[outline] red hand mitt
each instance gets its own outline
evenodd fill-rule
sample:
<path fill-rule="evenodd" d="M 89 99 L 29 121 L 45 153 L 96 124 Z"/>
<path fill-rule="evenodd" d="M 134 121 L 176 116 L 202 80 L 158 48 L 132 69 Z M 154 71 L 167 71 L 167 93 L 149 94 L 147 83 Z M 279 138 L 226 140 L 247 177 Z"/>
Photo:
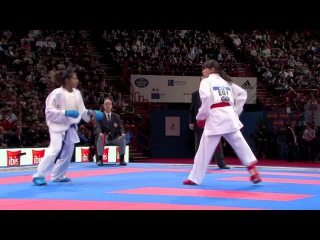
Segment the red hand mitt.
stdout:
<path fill-rule="evenodd" d="M 205 124 L 206 121 L 204 120 L 197 120 L 197 123 L 198 127 L 203 128 L 204 128 Z"/>

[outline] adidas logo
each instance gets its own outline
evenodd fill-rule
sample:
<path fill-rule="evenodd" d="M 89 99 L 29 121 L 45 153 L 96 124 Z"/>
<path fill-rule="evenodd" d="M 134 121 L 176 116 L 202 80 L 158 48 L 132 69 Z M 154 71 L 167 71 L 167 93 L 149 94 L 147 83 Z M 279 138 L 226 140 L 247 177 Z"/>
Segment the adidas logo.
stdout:
<path fill-rule="evenodd" d="M 253 88 L 250 83 L 248 79 L 243 85 L 242 83 L 242 88 L 247 89 L 253 89 Z"/>

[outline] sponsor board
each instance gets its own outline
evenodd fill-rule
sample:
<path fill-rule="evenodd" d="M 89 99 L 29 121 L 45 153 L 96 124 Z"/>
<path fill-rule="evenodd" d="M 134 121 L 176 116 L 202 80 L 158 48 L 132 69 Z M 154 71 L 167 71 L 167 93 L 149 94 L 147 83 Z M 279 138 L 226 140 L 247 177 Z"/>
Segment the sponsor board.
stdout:
<path fill-rule="evenodd" d="M 45 154 L 46 148 L 4 148 L 0 150 L 0 167 L 14 167 L 34 165 L 35 166 L 39 164 L 43 158 Z M 120 162 L 120 158 L 119 149 L 117 146 L 105 146 L 104 153 L 104 162 L 114 163 L 116 162 Z M 85 147 L 77 146 L 75 149 L 75 162 L 88 162 L 89 147 Z M 126 146 L 126 153 L 124 157 L 125 162 L 129 162 L 129 146 Z M 95 162 L 95 157 L 94 160 Z"/>
<path fill-rule="evenodd" d="M 104 147 L 103 158 L 103 162 L 106 163 L 116 163 L 120 162 L 120 156 L 119 147 L 115 146 L 106 146 Z M 89 147 L 85 146 L 79 146 L 75 147 L 75 162 L 88 162 Z M 129 146 L 126 146 L 126 153 L 124 157 L 125 162 L 129 163 Z M 94 156 L 94 161 L 96 161 L 95 157 Z"/>
<path fill-rule="evenodd" d="M 0 167 L 13 167 L 29 165 L 38 165 L 39 163 L 42 159 L 45 153 L 45 148 L 2 148 L 4 149 L 0 149 Z"/>
<path fill-rule="evenodd" d="M 132 74 L 130 77 L 132 91 L 138 94 L 139 98 L 135 96 L 134 101 L 136 102 L 141 100 L 139 96 L 143 96 L 143 99 L 149 102 L 168 103 L 190 103 L 191 101 L 192 92 L 198 90 L 200 85 L 200 76 L 180 76 L 138 75 Z M 243 88 L 247 91 L 247 97 L 246 104 L 256 104 L 256 99 L 257 79 L 254 77 L 232 77 L 232 81 Z"/>

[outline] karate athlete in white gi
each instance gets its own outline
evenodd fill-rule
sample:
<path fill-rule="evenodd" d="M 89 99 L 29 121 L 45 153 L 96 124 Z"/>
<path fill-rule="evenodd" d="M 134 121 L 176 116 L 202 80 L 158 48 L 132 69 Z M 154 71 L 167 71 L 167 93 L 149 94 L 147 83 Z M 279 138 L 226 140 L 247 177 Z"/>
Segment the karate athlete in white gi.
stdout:
<path fill-rule="evenodd" d="M 203 180 L 212 156 L 222 136 L 229 143 L 236 153 L 243 165 L 247 167 L 250 174 L 250 180 L 254 183 L 262 182 L 255 165 L 258 161 L 244 138 L 240 130 L 243 126 L 239 119 L 241 113 L 247 98 L 247 92 L 239 86 L 232 82 L 231 78 L 220 67 L 217 61 L 213 60 L 209 60 L 204 63 L 202 73 L 205 78 L 201 81 L 199 89 L 200 96 L 202 103 L 200 108 L 196 117 L 198 125 L 204 127 L 204 131 L 200 143 L 199 147 L 194 159 L 194 163 L 191 171 L 187 179 L 182 183 L 186 185 L 200 185 Z"/>
<path fill-rule="evenodd" d="M 47 96 L 45 104 L 46 104 L 45 112 L 47 125 L 49 129 L 50 137 L 50 143 L 48 147 L 45 151 L 45 155 L 39 164 L 36 172 L 33 176 L 33 183 L 37 186 L 43 186 L 47 185 L 45 179 L 50 172 L 51 174 L 51 181 L 56 182 L 71 182 L 70 178 L 66 177 L 66 173 L 68 169 L 73 153 L 75 143 L 79 143 L 79 138 L 77 132 L 77 124 L 80 122 L 81 118 L 88 123 L 90 120 L 90 116 L 102 117 L 102 112 L 98 111 L 87 110 L 84 105 L 83 99 L 80 91 L 76 88 L 79 82 L 79 81 L 75 72 L 71 70 L 54 72 L 51 76 L 56 83 L 61 85 L 61 87 L 55 89 Z"/>

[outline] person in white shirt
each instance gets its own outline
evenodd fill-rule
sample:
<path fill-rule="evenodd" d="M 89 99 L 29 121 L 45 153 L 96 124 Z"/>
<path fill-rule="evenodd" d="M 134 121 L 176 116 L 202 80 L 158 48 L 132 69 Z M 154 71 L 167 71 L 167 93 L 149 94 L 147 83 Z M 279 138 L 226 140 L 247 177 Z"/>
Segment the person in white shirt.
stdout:
<path fill-rule="evenodd" d="M 202 103 L 200 108 L 196 117 L 198 126 L 204 128 L 199 147 L 194 159 L 194 163 L 191 171 L 187 179 L 182 183 L 186 185 L 200 185 L 203 180 L 212 156 L 222 136 L 229 143 L 236 153 L 243 165 L 247 167 L 250 175 L 250 180 L 254 183 L 260 183 L 261 179 L 256 167 L 257 160 L 251 149 L 242 134 L 240 130 L 243 126 L 239 119 L 239 115 L 242 113 L 247 97 L 247 93 L 244 89 L 232 82 L 231 78 L 225 72 L 219 65 L 217 61 L 213 60 L 209 60 L 204 63 L 202 73 L 205 78 L 201 81 L 199 91 Z"/>
<path fill-rule="evenodd" d="M 304 153 L 305 153 L 303 157 L 306 162 L 310 160 L 313 161 L 314 159 L 314 150 L 315 130 L 313 129 L 312 128 L 310 123 L 306 123 L 302 138 L 303 139 L 302 144 L 303 142 L 303 148 L 305 149 Z"/>

